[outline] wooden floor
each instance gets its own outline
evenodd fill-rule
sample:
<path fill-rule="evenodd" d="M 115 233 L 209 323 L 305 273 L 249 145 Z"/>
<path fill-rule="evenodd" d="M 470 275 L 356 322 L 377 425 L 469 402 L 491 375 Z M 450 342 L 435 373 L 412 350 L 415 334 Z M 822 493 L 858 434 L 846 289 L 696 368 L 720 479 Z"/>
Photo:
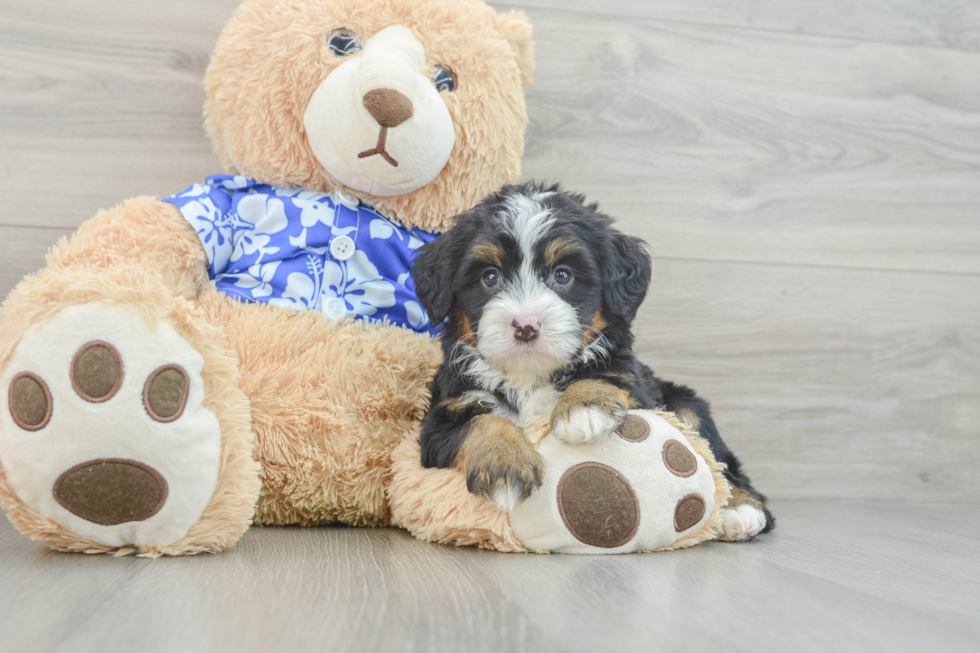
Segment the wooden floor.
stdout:
<path fill-rule="evenodd" d="M 639 355 L 665 377 L 693 385 L 712 401 L 720 427 L 760 489 L 776 499 L 780 525 L 773 535 L 746 546 L 712 545 L 681 553 L 608 559 L 513 557 L 423 545 L 395 531 L 255 529 L 232 551 L 220 557 L 152 562 L 55 555 L 0 526 L 0 647 L 4 650 L 503 650 L 976 650 L 980 640 L 978 552 L 980 441 L 980 0 L 526 0 L 497 6 L 526 8 L 535 28 L 539 69 L 530 88 L 525 176 L 562 181 L 596 200 L 630 232 L 648 239 L 655 256 L 654 283 L 636 325 Z M 0 297 L 42 263 L 46 248 L 100 210 L 136 194 L 168 195 L 221 170 L 202 129 L 202 78 L 213 42 L 239 0 L 0 0 Z"/>
<path fill-rule="evenodd" d="M 0 631 L 3 651 L 181 652 L 360 651 L 484 651 L 753 652 L 976 652 L 980 634 L 980 506 L 947 504 L 904 506 L 888 503 L 776 502 L 781 527 L 769 537 L 747 544 L 713 543 L 680 552 L 615 557 L 510 555 L 424 544 L 397 530 L 253 528 L 234 549 L 218 556 L 153 561 L 61 554 L 42 549 L 0 524 Z"/>

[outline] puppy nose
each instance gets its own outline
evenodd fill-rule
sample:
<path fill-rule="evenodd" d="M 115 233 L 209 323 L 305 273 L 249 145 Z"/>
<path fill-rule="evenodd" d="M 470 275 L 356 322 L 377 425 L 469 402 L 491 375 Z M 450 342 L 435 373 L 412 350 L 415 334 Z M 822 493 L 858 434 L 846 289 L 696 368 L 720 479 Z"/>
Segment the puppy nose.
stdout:
<path fill-rule="evenodd" d="M 512 320 L 512 326 L 514 329 L 514 335 L 517 340 L 524 342 L 529 342 L 537 337 L 540 327 L 540 321 L 533 318 L 516 318 Z"/>
<path fill-rule="evenodd" d="M 363 103 L 365 107 L 372 116 L 382 127 L 393 128 L 401 124 L 413 116 L 414 110 L 410 99 L 397 90 L 389 88 L 378 88 L 370 91 L 363 96 Z"/>

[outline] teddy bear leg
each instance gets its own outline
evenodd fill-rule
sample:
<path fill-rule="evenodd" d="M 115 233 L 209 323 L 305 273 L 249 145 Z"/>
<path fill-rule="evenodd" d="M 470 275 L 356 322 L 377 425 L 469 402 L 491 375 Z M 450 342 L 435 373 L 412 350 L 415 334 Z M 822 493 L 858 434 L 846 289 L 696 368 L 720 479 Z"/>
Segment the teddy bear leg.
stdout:
<path fill-rule="evenodd" d="M 209 323 L 193 296 L 206 291 L 192 261 L 180 254 L 194 252 L 167 204 L 138 199 L 92 220 L 70 243 L 62 242 L 49 257 L 49 268 L 21 283 L 5 303 L 0 328 L 0 399 L 0 501 L 17 529 L 58 549 L 72 551 L 158 554 L 184 554 L 219 550 L 233 544 L 249 524 L 259 488 L 258 464 L 253 460 L 248 401 L 238 387 L 238 364 L 234 351 L 224 346 L 223 330 Z M 140 237 L 159 237 L 142 248 L 142 255 L 132 261 L 123 245 Z"/>

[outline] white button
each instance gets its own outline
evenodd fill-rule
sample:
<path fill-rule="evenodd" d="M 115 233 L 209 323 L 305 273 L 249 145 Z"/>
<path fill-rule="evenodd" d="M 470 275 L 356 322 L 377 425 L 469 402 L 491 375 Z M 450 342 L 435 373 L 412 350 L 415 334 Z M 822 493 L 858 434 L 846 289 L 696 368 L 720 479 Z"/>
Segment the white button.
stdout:
<path fill-rule="evenodd" d="M 344 300 L 340 298 L 331 298 L 326 304 L 326 314 L 329 319 L 338 319 L 345 316 L 348 313 L 346 304 Z"/>
<path fill-rule="evenodd" d="M 355 251 L 355 243 L 349 236 L 337 236 L 332 242 L 330 248 L 331 254 L 338 260 L 345 261 L 351 258 Z"/>
<path fill-rule="evenodd" d="M 359 198 L 348 195 L 342 190 L 336 190 L 334 194 L 335 199 L 341 204 L 353 210 L 357 210 L 360 203 Z"/>

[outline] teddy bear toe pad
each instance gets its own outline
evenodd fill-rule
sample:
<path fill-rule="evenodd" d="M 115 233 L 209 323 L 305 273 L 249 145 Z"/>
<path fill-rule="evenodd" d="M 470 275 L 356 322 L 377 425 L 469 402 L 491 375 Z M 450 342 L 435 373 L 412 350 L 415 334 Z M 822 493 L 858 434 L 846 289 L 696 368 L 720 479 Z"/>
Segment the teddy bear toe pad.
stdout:
<path fill-rule="evenodd" d="M 546 437 L 538 448 L 546 463 L 543 485 L 511 511 L 510 522 L 515 535 L 529 550 L 571 553 L 619 553 L 654 550 L 669 546 L 704 526 L 715 507 L 715 481 L 710 467 L 676 428 L 651 411 L 632 411 L 612 437 L 591 443 L 570 444 L 553 437 Z"/>
<path fill-rule="evenodd" d="M 214 490 L 219 472 L 221 440 L 217 417 L 203 405 L 205 388 L 201 376 L 205 360 L 170 326 L 159 322 L 151 330 L 136 312 L 117 305 L 95 303 L 65 308 L 48 321 L 26 331 L 0 380 L 6 390 L 7 405 L 0 412 L 0 463 L 18 499 L 77 535 L 106 546 L 163 546 L 179 540 L 200 517 Z"/>

